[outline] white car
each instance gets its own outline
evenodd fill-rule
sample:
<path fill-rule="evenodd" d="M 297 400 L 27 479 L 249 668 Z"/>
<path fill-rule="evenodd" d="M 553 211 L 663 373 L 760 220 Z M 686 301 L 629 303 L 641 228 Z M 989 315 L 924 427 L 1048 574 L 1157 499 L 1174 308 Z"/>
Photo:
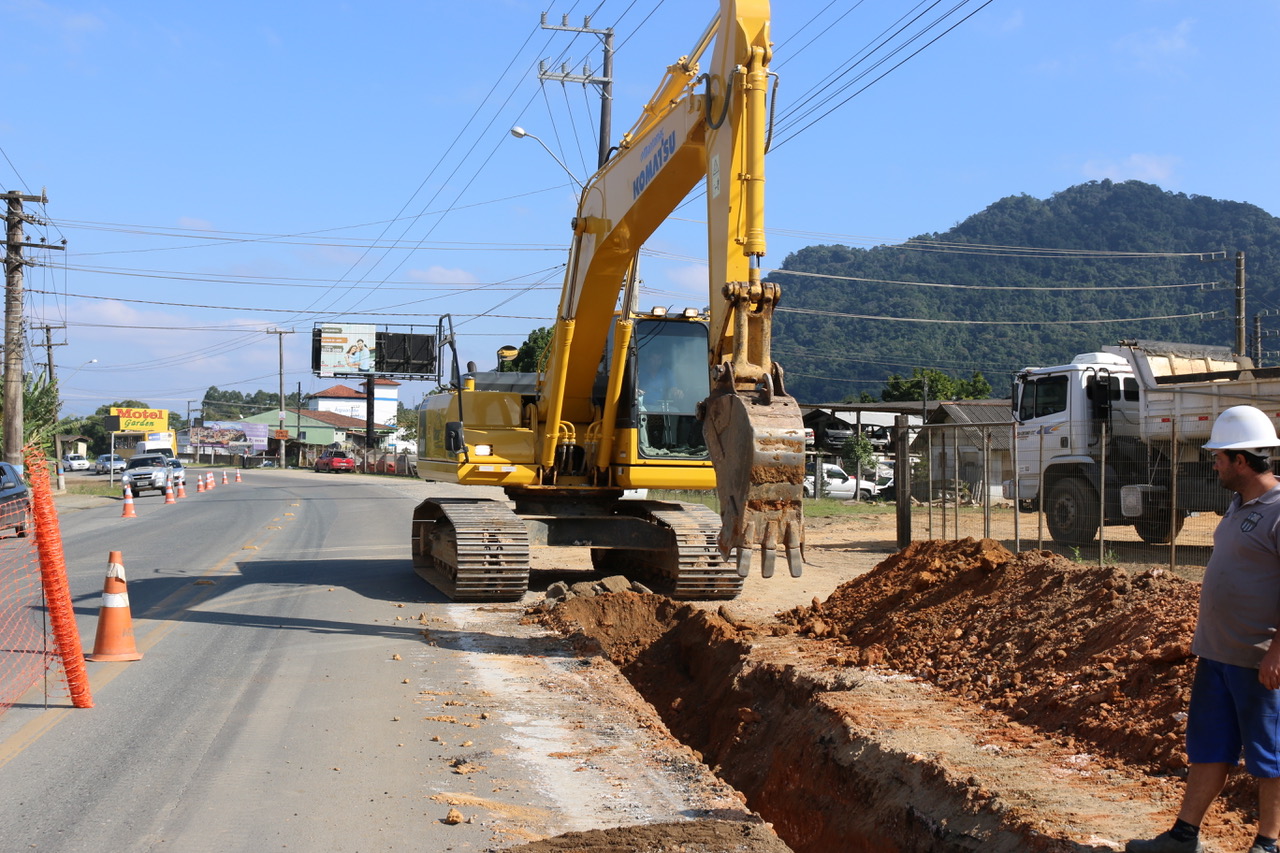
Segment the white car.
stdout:
<path fill-rule="evenodd" d="M 63 470 L 72 471 L 89 470 L 90 464 L 88 460 L 81 454 L 65 454 L 63 457 Z"/>
<path fill-rule="evenodd" d="M 874 482 L 861 480 L 851 477 L 837 465 L 828 463 L 823 465 L 824 481 L 821 485 L 822 496 L 845 500 L 849 499 L 870 500 L 879 496 L 879 488 Z M 816 487 L 814 474 L 810 473 L 804 479 L 804 496 L 810 498 L 814 497 Z"/>

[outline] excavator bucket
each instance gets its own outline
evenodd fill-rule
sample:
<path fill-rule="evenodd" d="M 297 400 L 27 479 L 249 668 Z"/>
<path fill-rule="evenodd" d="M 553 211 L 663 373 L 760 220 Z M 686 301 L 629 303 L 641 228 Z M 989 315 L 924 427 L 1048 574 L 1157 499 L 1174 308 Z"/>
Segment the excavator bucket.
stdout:
<path fill-rule="evenodd" d="M 776 395 L 766 388 L 757 387 L 756 392 L 746 395 L 735 392 L 731 382 L 719 383 L 703 406 L 703 430 L 716 474 L 722 524 L 718 545 L 725 558 L 736 548 L 738 573 L 745 578 L 750 572 L 753 552 L 758 544 L 762 552 L 762 576 L 772 577 L 778 548 L 785 550 L 791 576 L 802 576 L 804 449 L 803 424 L 798 404 L 790 396 Z"/>

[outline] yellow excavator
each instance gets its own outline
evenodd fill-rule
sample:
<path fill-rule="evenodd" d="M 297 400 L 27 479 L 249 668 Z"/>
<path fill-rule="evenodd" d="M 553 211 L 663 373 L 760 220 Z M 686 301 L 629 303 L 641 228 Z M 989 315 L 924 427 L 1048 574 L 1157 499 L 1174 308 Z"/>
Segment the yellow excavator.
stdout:
<path fill-rule="evenodd" d="M 799 406 L 785 391 L 782 368 L 771 358 L 771 323 L 780 288 L 763 280 L 765 155 L 768 135 L 771 49 L 768 0 L 721 0 L 719 11 L 692 51 L 672 65 L 636 123 L 581 192 L 562 294 L 544 367 L 535 373 L 459 371 L 451 327 L 441 326 L 441 340 L 454 352 L 450 391 L 428 397 L 420 411 L 418 474 L 428 481 L 502 487 L 508 500 L 440 497 L 426 499 L 413 512 L 411 543 L 415 570 L 449 597 L 459 601 L 518 600 L 528 589 L 531 547 L 576 545 L 589 548 L 596 569 L 642 578 L 659 590 L 680 599 L 734 598 L 740 591 L 759 547 L 763 576 L 772 576 L 779 550 L 796 578 L 802 566 L 804 438 Z M 701 181 L 706 187 L 710 309 L 637 310 L 637 260 L 642 244 Z M 717 489 L 720 515 L 700 504 L 634 498 L 638 489 L 708 490 Z"/>

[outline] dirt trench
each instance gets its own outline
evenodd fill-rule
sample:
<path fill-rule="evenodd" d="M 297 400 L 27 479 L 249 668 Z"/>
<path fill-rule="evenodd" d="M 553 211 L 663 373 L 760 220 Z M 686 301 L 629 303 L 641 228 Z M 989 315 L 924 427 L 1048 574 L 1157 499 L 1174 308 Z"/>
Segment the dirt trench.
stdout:
<path fill-rule="evenodd" d="M 581 642 L 583 654 L 604 654 L 622 670 L 675 734 L 738 791 L 796 853 L 837 851 L 1073 851 L 1122 849 L 1125 839 L 1158 833 L 1170 823 L 1180 792 L 1182 718 L 1191 662 L 1188 645 L 1198 585 L 1154 570 L 1132 578 L 1122 569 L 1081 566 L 1046 552 L 1011 553 L 992 540 L 916 543 L 864 575 L 841 584 L 829 597 L 764 620 L 743 618 L 732 604 L 709 610 L 635 592 L 571 599 L 541 618 Z M 1238 779 L 1205 826 L 1206 839 L 1229 848 L 1249 839 L 1249 785 Z"/>

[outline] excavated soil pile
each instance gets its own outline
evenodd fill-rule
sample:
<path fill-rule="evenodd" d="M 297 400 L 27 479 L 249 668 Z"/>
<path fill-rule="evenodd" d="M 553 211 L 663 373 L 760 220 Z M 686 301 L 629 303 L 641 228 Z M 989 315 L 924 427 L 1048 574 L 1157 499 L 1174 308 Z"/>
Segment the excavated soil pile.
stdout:
<path fill-rule="evenodd" d="M 1045 550 L 1013 554 L 994 539 L 916 542 L 866 574 L 842 584 L 827 600 L 781 614 L 781 620 L 809 637 L 836 639 L 845 647 L 842 658 L 857 665 L 880 665 L 921 677 L 962 698 L 979 703 L 1044 732 L 1073 738 L 1126 764 L 1165 773 L 1185 767 L 1181 738 L 1193 665 L 1189 644 L 1196 618 L 1199 585 L 1156 569 L 1133 576 L 1118 568 L 1081 566 Z"/>
<path fill-rule="evenodd" d="M 777 621 L 756 625 L 736 616 L 731 603 L 712 611 L 634 592 L 572 600 L 536 617 L 610 657 L 655 707 L 669 728 L 740 792 L 795 851 L 1072 851 L 1121 849 L 1124 839 L 1153 834 L 1169 825 L 1181 787 L 1183 723 L 1193 667 L 1189 646 L 1197 611 L 1199 585 L 1155 568 L 1134 574 L 1119 568 L 1081 566 L 1049 552 L 1012 553 L 995 540 L 915 543 L 868 573 L 840 585 L 827 599 L 777 615 Z M 1253 786 L 1241 775 L 1228 787 L 1227 807 L 1213 811 L 1205 826 L 1211 841 L 1228 849 L 1251 836 Z"/>
<path fill-rule="evenodd" d="M 646 853 L 791 853 L 790 849 L 761 824 L 710 820 L 625 827 L 569 833 L 557 837 L 507 849 L 507 853 L 635 853 L 640 850 Z"/>

